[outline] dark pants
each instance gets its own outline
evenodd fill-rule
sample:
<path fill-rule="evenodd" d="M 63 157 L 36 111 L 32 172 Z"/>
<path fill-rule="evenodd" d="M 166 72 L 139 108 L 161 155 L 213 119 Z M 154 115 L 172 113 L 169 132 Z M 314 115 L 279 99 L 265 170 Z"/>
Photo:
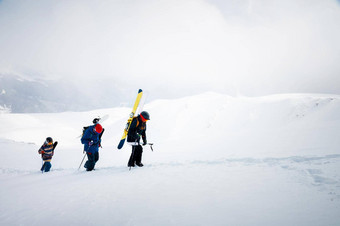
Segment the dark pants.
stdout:
<path fill-rule="evenodd" d="M 88 159 L 85 164 L 84 166 L 87 170 L 88 171 L 92 171 L 94 168 L 96 163 L 99 159 L 99 152 L 92 153 L 88 152 L 87 151 L 87 155 Z"/>
<path fill-rule="evenodd" d="M 141 164 L 143 149 L 141 145 L 137 145 L 139 146 L 132 146 L 132 152 L 128 163 L 128 167 L 134 167 L 136 163 L 139 167 Z"/>
<path fill-rule="evenodd" d="M 51 167 L 51 163 L 49 162 L 44 162 L 44 163 L 41 168 L 41 171 L 47 172 L 50 171 Z"/>

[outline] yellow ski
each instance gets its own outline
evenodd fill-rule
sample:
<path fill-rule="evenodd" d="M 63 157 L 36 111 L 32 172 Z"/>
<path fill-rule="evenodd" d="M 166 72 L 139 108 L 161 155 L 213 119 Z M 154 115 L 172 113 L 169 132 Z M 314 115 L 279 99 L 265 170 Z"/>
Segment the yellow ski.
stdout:
<path fill-rule="evenodd" d="M 130 126 L 131 123 L 134 116 L 139 105 L 139 103 L 142 97 L 143 93 L 142 89 L 139 89 L 138 94 L 133 107 L 132 112 L 131 112 L 125 128 L 123 134 L 123 135 L 121 139 L 117 148 L 120 149 L 122 148 L 125 142 Z"/>

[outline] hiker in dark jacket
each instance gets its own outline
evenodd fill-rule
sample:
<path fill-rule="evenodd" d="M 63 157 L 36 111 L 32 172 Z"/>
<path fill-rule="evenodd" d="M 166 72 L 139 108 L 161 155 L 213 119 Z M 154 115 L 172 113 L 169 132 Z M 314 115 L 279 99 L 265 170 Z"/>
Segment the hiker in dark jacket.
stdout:
<path fill-rule="evenodd" d="M 44 163 L 42 166 L 41 171 L 47 172 L 50 171 L 52 165 L 51 164 L 52 157 L 54 154 L 54 149 L 57 143 L 56 141 L 53 145 L 53 140 L 51 137 L 47 137 L 44 143 L 38 151 L 38 153 L 42 155 L 42 160 L 43 158 Z"/>
<path fill-rule="evenodd" d="M 101 135 L 103 131 L 102 125 L 98 124 L 94 124 L 96 125 L 89 126 L 86 130 L 84 134 L 81 139 L 81 143 L 84 144 L 84 151 L 86 152 L 88 159 L 84 166 L 85 167 L 87 171 L 92 171 L 94 168 L 96 163 L 99 159 L 99 148 L 101 145 Z"/>
<path fill-rule="evenodd" d="M 132 146 L 132 152 L 128 163 L 128 167 L 133 167 L 136 165 L 140 167 L 144 166 L 143 165 L 141 161 L 142 159 L 142 155 L 143 149 L 140 143 L 141 138 L 143 142 L 143 146 L 147 144 L 146 133 L 146 121 L 151 119 L 150 118 L 149 113 L 145 111 L 143 111 L 136 117 L 134 117 L 131 123 L 128 133 L 127 138 L 127 142 L 131 144 Z"/>

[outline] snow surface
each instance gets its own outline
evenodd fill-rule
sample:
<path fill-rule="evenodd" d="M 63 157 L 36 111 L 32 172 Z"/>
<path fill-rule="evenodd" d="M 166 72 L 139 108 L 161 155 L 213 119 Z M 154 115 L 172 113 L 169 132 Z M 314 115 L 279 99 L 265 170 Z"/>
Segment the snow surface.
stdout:
<path fill-rule="evenodd" d="M 148 142 L 154 142 L 154 152 L 148 147 L 144 148 L 143 161 L 145 167 L 128 170 L 126 165 L 132 148 L 126 144 L 122 150 L 116 149 L 131 108 L 100 109 L 88 112 L 68 112 L 52 114 L 0 114 L 0 225 L 207 225 L 340 225 L 340 96 L 313 94 L 288 94 L 252 98 L 227 96 L 214 93 L 205 93 L 200 95 L 172 100 L 158 100 L 144 106 L 151 116 L 147 129 Z M 109 118 L 101 124 L 105 127 L 99 161 L 94 172 L 86 172 L 83 167 L 78 171 L 83 154 L 79 137 L 83 126 L 90 125 L 94 117 L 107 114 Z M 51 136 L 59 142 L 52 160 L 52 172 L 42 174 L 39 170 L 42 163 L 37 151 L 47 136 Z"/>

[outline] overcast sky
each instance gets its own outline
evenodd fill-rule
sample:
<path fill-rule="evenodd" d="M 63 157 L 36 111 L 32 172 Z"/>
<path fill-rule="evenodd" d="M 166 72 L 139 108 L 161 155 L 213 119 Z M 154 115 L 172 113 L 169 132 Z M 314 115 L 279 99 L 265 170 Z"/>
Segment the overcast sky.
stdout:
<path fill-rule="evenodd" d="M 211 91 L 215 91 L 232 95 L 239 94 L 253 96 L 292 92 L 303 92 L 340 93 L 340 3 L 335 0 L 153 0 L 95 0 L 0 0 L 0 74 L 11 73 L 50 78 L 61 78 L 86 83 L 89 79 L 111 78 L 120 86 L 128 85 L 148 89 L 154 93 L 160 93 L 166 89 L 172 90 L 176 96 Z"/>

